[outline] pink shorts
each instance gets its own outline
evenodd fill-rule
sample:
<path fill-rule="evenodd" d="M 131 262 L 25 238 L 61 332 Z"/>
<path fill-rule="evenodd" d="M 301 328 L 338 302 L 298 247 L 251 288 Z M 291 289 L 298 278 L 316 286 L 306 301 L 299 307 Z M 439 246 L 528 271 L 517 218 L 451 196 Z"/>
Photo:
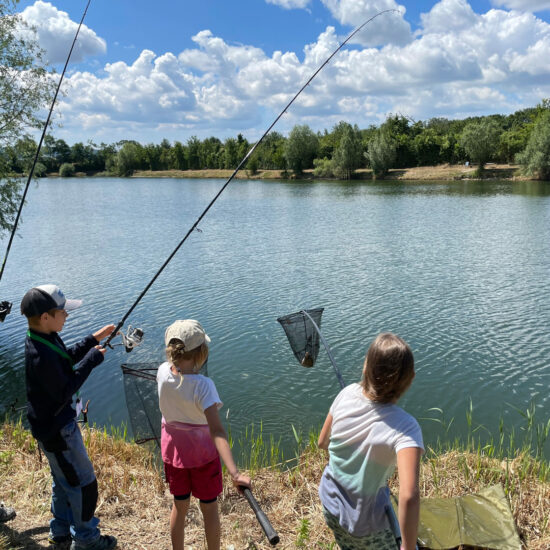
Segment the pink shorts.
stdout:
<path fill-rule="evenodd" d="M 217 458 L 203 466 L 190 468 L 178 468 L 166 463 L 164 465 L 165 475 L 172 495 L 179 497 L 191 494 L 196 498 L 203 501 L 214 501 L 223 489 L 221 464 L 219 456 Z"/>

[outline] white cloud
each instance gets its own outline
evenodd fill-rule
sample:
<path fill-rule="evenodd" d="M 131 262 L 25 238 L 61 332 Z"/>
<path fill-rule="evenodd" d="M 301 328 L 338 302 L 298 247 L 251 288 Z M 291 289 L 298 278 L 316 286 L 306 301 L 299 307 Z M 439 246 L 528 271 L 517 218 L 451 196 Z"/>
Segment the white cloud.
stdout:
<path fill-rule="evenodd" d="M 307 123 L 317 129 L 328 128 L 340 120 L 347 120 L 362 127 L 381 122 L 388 112 L 399 112 L 417 119 L 426 119 L 433 116 L 458 117 L 495 112 L 505 112 L 536 104 L 543 97 L 550 97 L 550 25 L 530 13 L 492 9 L 484 14 L 475 14 L 465 0 L 442 0 L 421 17 L 423 27 L 403 44 L 390 43 L 383 46 L 343 49 L 307 88 L 278 125 L 278 131 L 286 132 L 296 123 Z M 194 46 L 178 54 L 168 53 L 159 56 L 144 49 L 131 64 L 119 62 L 106 65 L 101 72 L 77 72 L 68 79 L 70 87 L 60 106 L 66 131 L 73 125 L 106 137 L 106 141 L 131 137 L 144 141 L 166 137 L 185 141 L 190 135 L 227 137 L 241 131 L 250 139 L 257 138 L 296 92 L 339 44 L 335 29 L 328 26 L 313 43 L 306 45 L 302 57 L 293 52 L 276 51 L 269 55 L 259 48 L 246 45 L 232 45 L 206 29 L 193 36 Z"/>
<path fill-rule="evenodd" d="M 45 58 L 49 63 L 58 64 L 65 62 L 78 27 L 77 23 L 71 20 L 66 12 L 61 11 L 48 2 L 37 0 L 33 5 L 26 8 L 21 13 L 22 19 L 36 30 L 39 45 L 46 53 Z M 88 57 L 106 53 L 106 44 L 104 40 L 97 36 L 95 32 L 83 24 L 80 30 L 79 35 L 71 56 L 72 62 L 79 62 Z"/>
<path fill-rule="evenodd" d="M 479 17 L 473 10 L 466 0 L 443 0 L 433 6 L 430 12 L 426 14 L 421 14 L 421 17 L 424 33 L 444 33 L 455 32 L 469 28 L 477 21 Z"/>
<path fill-rule="evenodd" d="M 269 4 L 277 5 L 285 9 L 305 9 L 311 2 L 311 0 L 265 0 Z"/>
<path fill-rule="evenodd" d="M 536 12 L 550 9 L 550 2 L 547 0 L 492 0 L 492 4 L 498 7 L 503 7 L 514 10 Z"/>
<path fill-rule="evenodd" d="M 391 43 L 402 45 L 409 43 L 412 39 L 410 25 L 404 18 L 406 8 L 392 0 L 320 0 L 328 8 L 334 18 L 344 25 L 355 27 L 386 10 L 396 10 L 392 12 L 381 14 L 364 28 L 353 40 L 365 46 L 371 46 Z"/>

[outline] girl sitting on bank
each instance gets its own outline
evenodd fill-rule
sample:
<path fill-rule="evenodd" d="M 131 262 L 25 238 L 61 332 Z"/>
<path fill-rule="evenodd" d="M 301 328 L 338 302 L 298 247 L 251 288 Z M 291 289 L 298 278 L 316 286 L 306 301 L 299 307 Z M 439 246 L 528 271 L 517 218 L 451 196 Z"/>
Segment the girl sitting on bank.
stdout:
<path fill-rule="evenodd" d="M 417 420 L 395 404 L 410 386 L 415 375 L 413 354 L 409 346 L 399 337 L 391 333 L 384 333 L 377 336 L 369 348 L 364 365 L 362 381 L 348 386 L 339 393 L 331 406 L 318 440 L 318 447 L 329 450 L 329 462 L 322 476 L 319 493 L 327 523 L 334 533 L 336 541 L 342 550 L 385 549 L 394 550 L 396 542 L 386 515 L 386 507 L 390 505 L 387 483 L 397 464 L 399 479 L 399 521 L 402 537 L 402 550 L 415 550 L 419 512 L 419 464 L 423 449 L 422 435 Z"/>

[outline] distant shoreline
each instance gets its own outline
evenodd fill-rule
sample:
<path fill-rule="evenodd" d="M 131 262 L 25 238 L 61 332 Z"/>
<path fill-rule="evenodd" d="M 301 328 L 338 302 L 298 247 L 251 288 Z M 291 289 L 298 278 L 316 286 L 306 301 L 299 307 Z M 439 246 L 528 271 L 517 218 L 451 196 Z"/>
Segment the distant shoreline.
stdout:
<path fill-rule="evenodd" d="M 444 165 L 395 169 L 391 169 L 384 180 L 428 181 L 448 181 L 469 179 L 498 180 L 517 180 L 526 181 L 531 179 L 520 174 L 519 165 L 501 164 L 490 164 L 486 165 L 483 177 L 479 178 L 475 176 L 476 166 L 455 165 L 443 164 Z M 222 169 L 205 169 L 203 170 L 177 170 L 155 171 L 135 171 L 132 177 L 153 178 L 218 178 L 225 179 L 230 177 L 233 171 Z M 296 177 L 292 173 L 281 170 L 258 170 L 255 174 L 251 174 L 245 167 L 235 177 L 240 179 L 279 180 L 317 180 L 328 179 L 314 177 L 313 170 L 305 170 L 301 177 Z M 352 181 L 366 181 L 372 180 L 372 171 L 368 169 L 358 169 Z M 338 178 L 328 178 L 333 181 Z"/>
<path fill-rule="evenodd" d="M 445 164 L 441 165 L 390 169 L 388 174 L 383 178 L 379 178 L 375 181 L 408 181 L 412 182 L 471 181 L 489 181 L 493 180 L 522 181 L 541 181 L 521 174 L 520 165 L 510 164 L 500 164 L 488 163 L 481 177 L 476 174 L 476 166 L 462 164 L 456 165 Z M 136 170 L 129 178 L 173 178 L 196 179 L 227 179 L 233 174 L 233 170 L 227 169 L 202 169 L 198 170 Z M 253 174 L 244 167 L 235 175 L 235 179 L 260 180 L 331 181 L 346 181 L 335 177 L 327 178 L 313 176 L 313 169 L 304 170 L 301 176 L 296 176 L 292 172 L 281 170 L 258 170 Z M 371 169 L 362 168 L 355 171 L 353 178 L 348 181 L 355 182 L 373 181 Z M 76 172 L 72 177 L 111 177 L 124 178 L 121 176 L 112 175 L 107 172 Z M 58 173 L 49 173 L 45 177 L 60 177 Z"/>

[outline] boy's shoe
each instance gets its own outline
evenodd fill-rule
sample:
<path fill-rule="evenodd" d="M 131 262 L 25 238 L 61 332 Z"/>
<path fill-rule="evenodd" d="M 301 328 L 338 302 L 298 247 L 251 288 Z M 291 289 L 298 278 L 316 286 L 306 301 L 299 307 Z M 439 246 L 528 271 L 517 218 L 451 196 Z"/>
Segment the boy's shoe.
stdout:
<path fill-rule="evenodd" d="M 70 535 L 59 536 L 55 536 L 49 535 L 48 540 L 49 548 L 52 550 L 69 550 L 71 545 L 72 540 Z"/>
<path fill-rule="evenodd" d="M 1 503 L 0 504 L 0 523 L 3 523 L 11 520 L 15 518 L 16 517 L 16 513 L 14 509 L 10 507 L 6 507 L 3 502 Z"/>
<path fill-rule="evenodd" d="M 117 539 L 113 536 L 106 535 L 102 535 L 93 542 L 87 545 L 82 545 L 73 540 L 69 550 L 110 550 L 116 547 L 117 543 Z"/>

